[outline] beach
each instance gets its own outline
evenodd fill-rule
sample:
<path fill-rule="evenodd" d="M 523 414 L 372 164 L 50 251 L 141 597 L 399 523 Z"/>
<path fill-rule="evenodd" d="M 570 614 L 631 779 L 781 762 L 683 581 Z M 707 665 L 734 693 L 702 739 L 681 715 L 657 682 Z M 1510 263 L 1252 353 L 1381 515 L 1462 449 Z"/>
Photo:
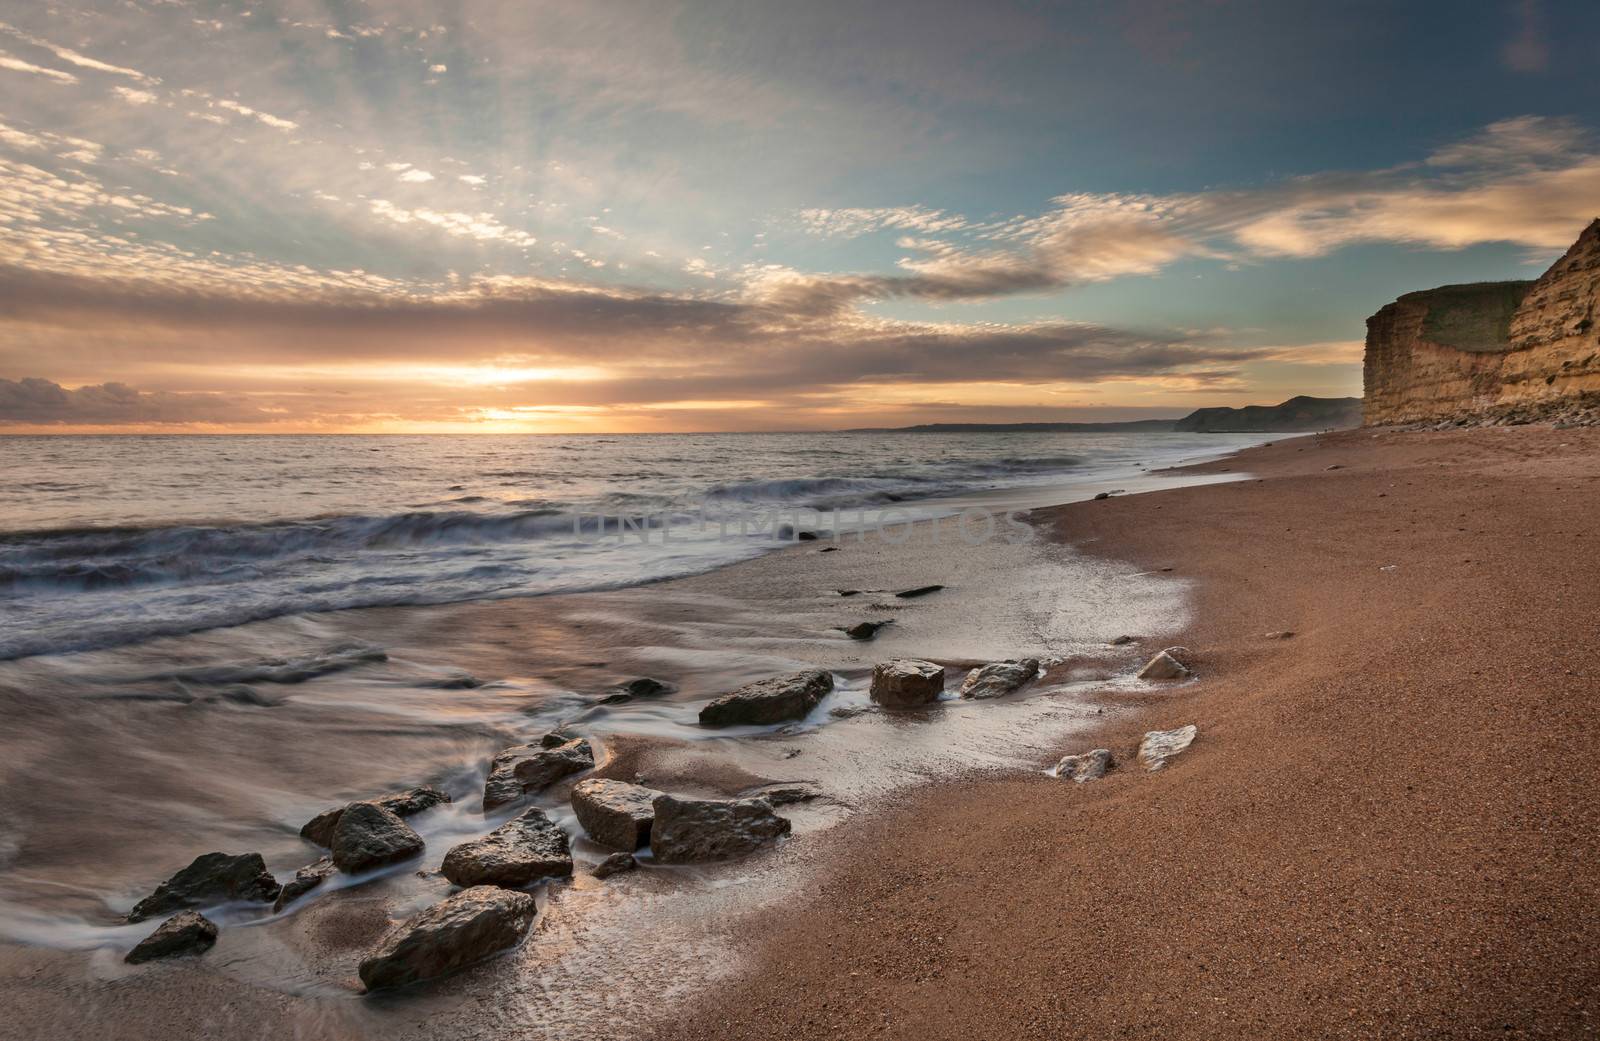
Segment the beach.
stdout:
<path fill-rule="evenodd" d="M 1597 1013 L 1593 698 L 1600 444 L 1593 431 L 1522 428 L 1430 433 L 1354 431 L 1277 442 L 1171 475 L 1168 487 L 1035 511 L 1033 542 L 970 547 L 957 539 L 804 543 L 712 571 L 630 589 L 285 618 L 149 644 L 142 660 L 193 664 L 217 647 L 382 646 L 388 658 L 308 678 L 269 708 L 170 697 L 171 681 L 129 681 L 130 652 L 93 652 L 77 676 L 117 665 L 127 698 L 84 700 L 64 719 L 24 686 L 61 680 L 19 661 L 7 675 L 14 732 L 6 741 L 20 844 L 8 852 L 7 941 L 0 949 L 9 1035 L 169 1037 L 175 1028 L 218 1036 L 464 1037 L 1181 1036 L 1585 1036 Z M 641 870 L 603 883 L 589 874 L 605 852 L 581 837 L 560 785 L 537 800 L 574 836 L 574 879 L 539 887 L 540 918 L 520 948 L 443 981 L 397 995 L 363 998 L 353 967 L 390 928 L 449 893 L 437 857 L 486 826 L 474 800 L 489 755 L 559 725 L 592 737 L 599 775 L 693 795 L 738 797 L 775 783 L 813 785 L 818 797 L 785 807 L 794 836 L 743 861 Z M 135 969 L 119 962 L 138 931 L 109 917 L 202 850 L 259 848 L 280 878 L 314 855 L 295 832 L 317 809 L 426 781 L 454 792 L 456 803 L 417 820 L 430 849 L 422 861 L 320 895 L 283 915 L 239 911 L 208 956 Z M 870 709 L 865 687 L 874 661 L 913 655 L 947 664 L 952 691 L 968 666 L 1026 654 L 1048 662 L 1040 682 L 1012 697 L 898 713 Z M 691 725 L 696 707 L 732 685 L 815 664 L 833 670 L 839 686 L 818 711 L 794 726 L 708 734 Z M 1195 744 L 1158 773 L 1139 770 L 1132 753 L 1144 731 L 1196 724 Z M 598 705 L 606 683 L 660 674 L 680 688 L 664 702 Z M 1118 760 L 1105 778 L 1077 785 L 1046 773 L 1062 755 L 1100 747 Z M 1172 685 L 1133 680 L 1144 659 L 1180 644 L 1196 678 Z M 873 642 L 846 640 L 842 625 L 892 619 Z M 931 582 L 946 588 L 908 601 L 892 594 Z M 118 785 L 107 786 L 102 763 L 122 762 Z"/>

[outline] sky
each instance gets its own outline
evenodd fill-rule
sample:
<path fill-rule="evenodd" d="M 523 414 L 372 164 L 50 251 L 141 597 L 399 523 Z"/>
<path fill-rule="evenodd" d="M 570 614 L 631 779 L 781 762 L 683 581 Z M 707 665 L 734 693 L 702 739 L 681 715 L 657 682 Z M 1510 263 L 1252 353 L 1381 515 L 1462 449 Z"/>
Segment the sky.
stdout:
<path fill-rule="evenodd" d="M 0 6 L 0 432 L 587 432 L 826 429 L 936 422 L 1089 421 L 1177 416 L 1195 408 L 1359 393 L 1364 318 L 1401 293 L 1445 283 L 1537 277 L 1600 211 L 1600 4 L 1535 0 L 1473 3 L 1181 0 L 1099 3 L 784 0 L 33 0 Z"/>

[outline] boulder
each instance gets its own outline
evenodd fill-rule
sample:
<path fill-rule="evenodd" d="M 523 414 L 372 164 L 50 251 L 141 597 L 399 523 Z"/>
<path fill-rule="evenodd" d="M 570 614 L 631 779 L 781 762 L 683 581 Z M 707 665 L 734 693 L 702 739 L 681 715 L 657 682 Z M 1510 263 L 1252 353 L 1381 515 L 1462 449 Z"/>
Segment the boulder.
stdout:
<path fill-rule="evenodd" d="M 1039 662 L 1035 659 L 1020 659 L 1022 660 L 991 663 L 972 670 L 968 674 L 960 689 L 961 698 L 980 699 L 1001 697 L 1014 692 L 1033 680 L 1039 672 Z"/>
<path fill-rule="evenodd" d="M 887 707 L 896 708 L 921 706 L 937 701 L 944 688 L 944 668 L 934 663 L 913 659 L 893 659 L 874 666 L 870 691 L 871 700 Z"/>
<path fill-rule="evenodd" d="M 735 725 L 766 725 L 802 718 L 812 710 L 833 688 L 833 675 L 825 670 L 813 670 L 788 676 L 771 678 L 750 684 L 723 695 L 703 707 L 698 715 L 701 726 L 716 727 Z"/>
<path fill-rule="evenodd" d="M 874 638 L 878 631 L 892 622 L 884 621 L 878 622 L 864 621 L 848 627 L 843 630 L 852 640 L 865 641 Z"/>
<path fill-rule="evenodd" d="M 1149 680 L 1173 680 L 1186 678 L 1191 675 L 1191 671 L 1182 659 L 1179 652 L 1183 652 L 1183 648 L 1169 648 L 1156 654 L 1138 673 L 1138 678 Z"/>
<path fill-rule="evenodd" d="M 587 739 L 570 739 L 554 746 L 534 745 L 517 746 L 501 752 L 493 759 L 484 792 L 483 808 L 486 812 L 541 790 L 570 775 L 594 768 L 593 751 Z"/>
<path fill-rule="evenodd" d="M 520 943 L 536 916 L 536 904 L 532 895 L 495 886 L 477 886 L 464 890 L 423 911 L 394 931 L 359 967 L 359 975 L 368 992 L 399 987 L 450 974 Z"/>
<path fill-rule="evenodd" d="M 218 934 L 217 925 L 195 911 L 183 911 L 166 920 L 152 933 L 135 946 L 123 959 L 131 965 L 171 956 L 202 953 L 214 945 Z"/>
<path fill-rule="evenodd" d="M 420 855 L 424 849 L 424 840 L 396 814 L 376 802 L 355 802 L 346 807 L 335 826 L 331 847 L 333 862 L 339 870 L 348 874 L 355 874 L 398 863 Z"/>
<path fill-rule="evenodd" d="M 1058 777 L 1080 783 L 1101 778 L 1114 763 L 1111 752 L 1107 749 L 1101 748 L 1082 753 L 1065 756 L 1057 763 L 1056 772 Z"/>
<path fill-rule="evenodd" d="M 592 876 L 598 879 L 604 879 L 622 873 L 636 869 L 638 865 L 632 853 L 618 852 L 610 855 L 592 869 Z"/>
<path fill-rule="evenodd" d="M 317 861 L 297 870 L 293 879 L 283 885 L 273 905 L 274 912 L 281 911 L 295 900 L 318 887 L 335 872 L 336 868 L 331 858 L 323 857 Z"/>
<path fill-rule="evenodd" d="M 1171 730 L 1147 732 L 1142 739 L 1137 755 L 1138 762 L 1147 771 L 1161 770 L 1170 759 L 1185 751 L 1192 743 L 1197 735 L 1197 727 L 1192 724 Z"/>
<path fill-rule="evenodd" d="M 771 804 L 763 799 L 718 800 L 684 799 L 663 793 L 654 799 L 655 822 L 652 829 L 651 848 L 656 860 L 662 863 L 680 863 L 719 860 L 749 854 L 790 831 L 790 821 L 776 814 Z"/>
<path fill-rule="evenodd" d="M 639 785 L 612 779 L 589 778 L 577 783 L 572 792 L 572 805 L 580 824 L 588 835 L 597 842 L 610 848 L 629 852 L 649 844 L 654 816 L 653 801 L 661 792 Z"/>
<path fill-rule="evenodd" d="M 570 877 L 573 866 L 567 834 L 540 809 L 531 808 L 480 839 L 460 844 L 450 849 L 441 865 L 441 872 L 453 884 L 465 887 L 484 885 L 520 888 L 546 877 Z"/>
<path fill-rule="evenodd" d="M 198 857 L 189 865 L 161 884 L 128 913 L 128 922 L 139 922 L 154 916 L 187 909 L 236 901 L 272 902 L 281 888 L 268 870 L 260 853 L 233 855 L 213 851 Z"/>
<path fill-rule="evenodd" d="M 402 818 L 411 816 L 438 805 L 451 802 L 450 795 L 432 786 L 420 786 L 365 801 L 375 802 Z M 301 828 L 300 835 L 314 844 L 325 847 L 331 846 L 334 830 L 345 806 L 324 810 Z"/>

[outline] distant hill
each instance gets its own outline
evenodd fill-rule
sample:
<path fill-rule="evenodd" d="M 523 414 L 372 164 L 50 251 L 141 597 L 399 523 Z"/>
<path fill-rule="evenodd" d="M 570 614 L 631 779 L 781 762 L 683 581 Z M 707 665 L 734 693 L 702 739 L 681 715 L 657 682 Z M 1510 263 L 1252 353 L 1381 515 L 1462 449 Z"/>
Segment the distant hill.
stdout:
<path fill-rule="evenodd" d="M 1291 432 L 1351 428 L 1361 426 L 1361 399 L 1352 397 L 1327 399 L 1304 396 L 1296 396 L 1274 406 L 1248 406 L 1241 408 L 1218 407 L 1199 409 L 1177 422 L 1172 429 L 1181 432 Z"/>
<path fill-rule="evenodd" d="M 1095 433 L 1183 432 L 1292 432 L 1361 426 L 1361 398 L 1325 399 L 1299 395 L 1274 406 L 1221 407 L 1200 409 L 1180 419 L 1090 423 L 937 423 L 894 428 L 859 428 L 844 432 L 863 433 L 999 433 L 1020 432 L 1043 433 L 1066 432 Z"/>

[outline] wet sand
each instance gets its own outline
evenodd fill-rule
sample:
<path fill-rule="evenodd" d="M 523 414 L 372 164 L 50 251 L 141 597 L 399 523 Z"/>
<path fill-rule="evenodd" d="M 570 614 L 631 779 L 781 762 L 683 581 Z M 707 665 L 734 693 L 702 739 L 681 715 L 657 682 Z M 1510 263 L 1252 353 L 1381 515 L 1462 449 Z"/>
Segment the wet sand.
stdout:
<path fill-rule="evenodd" d="M 1260 480 L 1076 504 L 1050 513 L 1054 536 L 1084 549 L 1196 580 L 1192 620 L 1181 632 L 1147 634 L 1146 650 L 1177 642 L 1193 649 L 1199 680 L 1166 693 L 1107 697 L 1108 704 L 1139 707 L 1058 753 L 1110 746 L 1120 765 L 1102 781 L 1073 786 L 1036 772 L 913 790 L 829 834 L 828 870 L 805 894 L 747 929 L 745 970 L 658 1030 L 658 1038 L 995 1038 L 1590 1037 L 1600 1030 L 1600 663 L 1600 438 L 1596 431 L 1520 428 L 1405 434 L 1358 431 L 1268 445 L 1206 469 L 1247 469 Z M 1196 744 L 1159 774 L 1137 770 L 1131 756 L 1142 731 L 1198 724 Z"/>

